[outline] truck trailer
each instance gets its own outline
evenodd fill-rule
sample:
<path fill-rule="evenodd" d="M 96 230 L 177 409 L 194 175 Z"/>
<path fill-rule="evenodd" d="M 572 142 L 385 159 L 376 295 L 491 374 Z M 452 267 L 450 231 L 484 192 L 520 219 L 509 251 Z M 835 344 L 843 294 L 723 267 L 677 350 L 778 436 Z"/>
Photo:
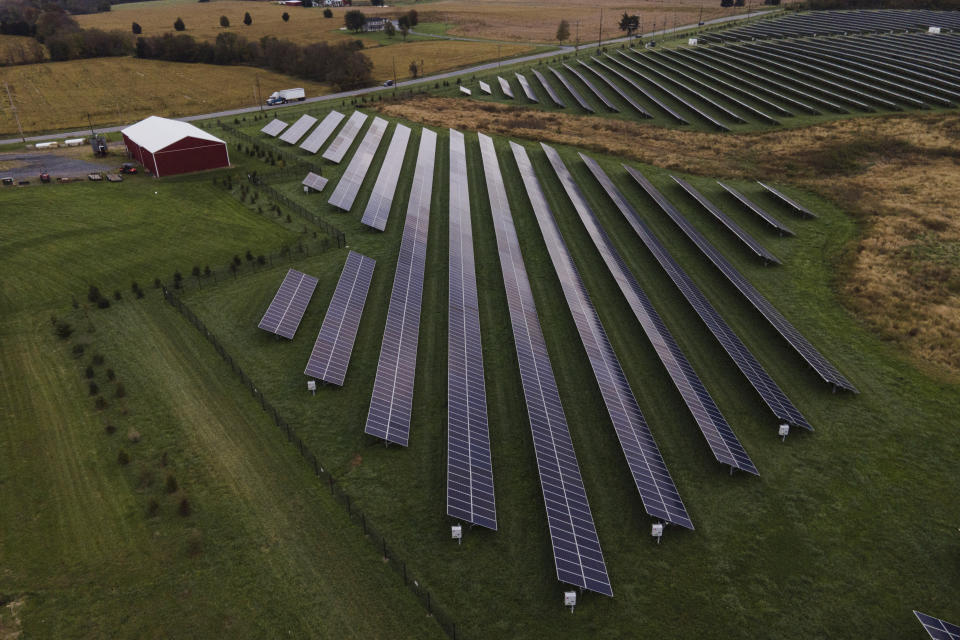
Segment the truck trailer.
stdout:
<path fill-rule="evenodd" d="M 305 90 L 302 88 L 294 88 L 292 89 L 282 90 L 274 92 L 267 98 L 266 103 L 268 105 L 272 105 L 283 104 L 295 100 L 301 101 L 305 100 Z"/>

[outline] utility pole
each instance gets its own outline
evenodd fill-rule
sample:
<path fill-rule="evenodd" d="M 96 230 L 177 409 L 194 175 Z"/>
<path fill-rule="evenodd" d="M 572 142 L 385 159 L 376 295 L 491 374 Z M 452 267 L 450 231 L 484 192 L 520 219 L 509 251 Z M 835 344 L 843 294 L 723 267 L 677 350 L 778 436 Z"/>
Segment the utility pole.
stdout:
<path fill-rule="evenodd" d="M 598 50 L 600 49 L 602 41 L 602 36 L 603 14 L 603 8 L 601 5 L 600 10 L 600 19 L 598 37 Z"/>
<path fill-rule="evenodd" d="M 4 85 L 11 105 L 11 110 L 15 117 L 22 142 L 25 142 L 25 137 L 24 137 L 22 128 L 17 109 L 14 103 L 8 84 L 5 81 Z"/>
<path fill-rule="evenodd" d="M 88 122 L 90 126 L 91 132 L 91 137 L 96 138 L 96 136 L 93 125 L 92 126 L 92 121 L 91 117 L 89 113 L 87 113 Z"/>
<path fill-rule="evenodd" d="M 498 49 L 498 72 L 501 66 L 501 59 L 502 61 L 501 54 L 501 45 L 499 44 L 497 45 Z"/>
<path fill-rule="evenodd" d="M 576 22 L 576 30 L 575 53 L 575 57 L 578 53 L 579 49 L 579 31 L 580 21 L 579 18 Z"/>
<path fill-rule="evenodd" d="M 395 60 L 395 56 L 393 56 L 392 59 L 393 76 L 394 82 L 394 93 L 396 93 L 397 80 L 396 69 Z"/>
<path fill-rule="evenodd" d="M 263 111 L 263 104 L 260 86 L 259 74 L 255 76 L 256 84 L 256 90 L 257 100 L 261 111 Z"/>

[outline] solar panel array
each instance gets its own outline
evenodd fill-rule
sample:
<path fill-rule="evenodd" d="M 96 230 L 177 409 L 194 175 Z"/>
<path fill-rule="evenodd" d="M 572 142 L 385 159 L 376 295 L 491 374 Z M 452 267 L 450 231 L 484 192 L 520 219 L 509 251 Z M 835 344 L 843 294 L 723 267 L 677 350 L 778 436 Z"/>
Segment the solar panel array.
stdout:
<path fill-rule="evenodd" d="M 612 90 L 625 102 L 629 105 L 643 118 L 652 118 L 651 114 L 619 87 L 610 79 L 596 69 L 588 65 L 583 60 L 577 60 L 581 65 L 592 72 Z M 592 61 L 599 66 L 613 73 L 639 90 L 637 85 L 618 72 L 615 71 L 595 58 L 591 57 Z M 687 123 L 677 116 L 678 120 L 683 124 Z"/>
<path fill-rule="evenodd" d="M 915 610 L 913 612 L 924 628 L 932 640 L 960 640 L 960 626 L 955 625 L 938 618 L 933 617 Z"/>
<path fill-rule="evenodd" d="M 364 433 L 407 447 L 409 441 L 424 273 L 437 137 L 435 132 L 423 128 L 399 254 L 371 401 Z"/>
<path fill-rule="evenodd" d="M 371 124 L 337 185 L 328 202 L 332 205 L 349 212 L 352 207 L 379 146 L 388 125 L 387 121 L 376 116 Z"/>
<path fill-rule="evenodd" d="M 793 231 L 745 196 L 737 190 L 717 180 L 717 184 L 738 201 L 747 209 L 755 214 L 768 224 L 773 227 L 781 234 L 795 235 Z"/>
<path fill-rule="evenodd" d="M 608 54 L 604 54 L 604 59 L 608 60 L 614 64 L 638 77 L 651 86 L 696 114 L 721 131 L 729 131 L 730 128 L 703 110 L 643 72 L 620 61 Z M 632 86 L 643 93 L 646 97 L 676 120 L 681 124 L 687 124 L 689 122 L 651 93 L 633 82 L 629 82 Z M 685 91 L 694 95 L 699 100 L 711 103 L 716 107 L 716 103 L 705 96 L 691 89 Z M 742 118 L 731 111 L 723 109 L 738 122 L 743 122 Z M 619 71 L 606 67 L 611 71 L 626 79 Z"/>
<path fill-rule="evenodd" d="M 781 264 L 780 260 L 764 247 L 747 232 L 718 208 L 697 190 L 683 179 L 671 176 L 673 180 L 732 233 L 758 257 L 767 262 L 772 262 L 776 264 Z"/>
<path fill-rule="evenodd" d="M 385 229 L 387 221 L 389 215 L 411 132 L 410 128 L 398 123 L 396 127 L 378 176 L 360 222 L 381 231 Z"/>
<path fill-rule="evenodd" d="M 334 140 L 322 155 L 322 158 L 329 160 L 335 163 L 339 163 L 345 156 L 368 116 L 360 111 L 355 111 L 350 117 L 337 136 Z"/>
<path fill-rule="evenodd" d="M 312 296 L 318 282 L 316 278 L 290 268 L 261 320 L 258 327 L 267 331 L 284 337 L 288 339 L 293 339 Z"/>
<path fill-rule="evenodd" d="M 316 191 L 322 191 L 328 182 L 327 178 L 312 172 L 308 172 L 307 176 L 303 179 L 302 184 Z"/>
<path fill-rule="evenodd" d="M 619 110 L 597 87 L 578 71 L 566 63 L 563 63 L 564 68 L 566 69 L 582 82 L 601 103 L 603 103 L 606 108 L 613 112 L 619 112 Z M 591 70 L 595 74 L 598 72 Z M 606 82 L 605 78 L 602 79 Z"/>
<path fill-rule="evenodd" d="M 515 73 L 516 78 L 520 84 L 523 91 L 528 100 L 537 104 L 539 101 L 529 84 L 525 76 L 519 73 Z"/>
<path fill-rule="evenodd" d="M 497 76 L 498 81 L 500 85 L 501 89 L 506 96 L 512 99 L 514 98 L 513 93 L 508 81 L 501 76 Z"/>
<path fill-rule="evenodd" d="M 757 184 L 758 184 L 774 196 L 789 206 L 795 211 L 807 217 L 816 218 L 817 216 L 807 208 L 802 205 L 773 187 L 757 180 Z"/>
<path fill-rule="evenodd" d="M 525 150 L 522 146 L 511 143 L 517 165 L 570 311 L 633 478 L 647 513 L 654 517 L 691 529 L 693 525 L 643 415 L 564 240 Z M 551 155 L 551 161 L 559 161 L 558 157 Z"/>
<path fill-rule="evenodd" d="M 496 530 L 497 526 L 490 442 L 488 427 L 480 324 L 474 255 L 466 155 L 463 134 L 450 129 L 449 229 L 448 338 L 447 435 L 447 514 L 464 521 Z"/>
<path fill-rule="evenodd" d="M 261 133 L 274 137 L 275 137 L 287 127 L 287 123 L 278 119 L 274 119 L 261 129 Z"/>
<path fill-rule="evenodd" d="M 537 70 L 533 68 L 532 72 L 546 92 L 555 105 L 561 108 L 565 108 L 567 106 L 557 94 L 552 86 L 543 75 Z"/>
<path fill-rule="evenodd" d="M 479 86 L 480 88 L 485 94 L 490 95 L 492 94 L 491 88 L 489 84 L 483 81 L 479 81 Z"/>
<path fill-rule="evenodd" d="M 612 591 L 597 534 L 537 314 L 492 139 L 480 133 L 479 137 L 488 194 L 495 231 L 525 401 L 531 428 L 558 579 L 562 582 L 611 596 Z"/>
<path fill-rule="evenodd" d="M 588 103 L 567 78 L 558 70 L 551 67 L 549 69 L 571 95 L 581 108 L 590 113 L 594 113 L 595 111 L 592 106 Z"/>
<path fill-rule="evenodd" d="M 340 123 L 346 117 L 342 113 L 335 111 L 330 111 L 311 133 L 304 140 L 300 145 L 300 148 L 312 154 L 316 154 Z"/>
<path fill-rule="evenodd" d="M 960 15 L 955 11 L 924 10 L 889 10 L 821 11 L 787 16 L 702 36 L 702 40 L 723 42 L 728 41 L 825 35 L 843 35 L 859 32 L 907 30 L 925 29 L 931 25 L 949 29 L 960 29 Z"/>
<path fill-rule="evenodd" d="M 465 86 L 461 85 L 459 88 L 460 92 L 468 96 L 472 95 L 472 91 L 468 88 Z"/>
<path fill-rule="evenodd" d="M 317 122 L 316 118 L 305 113 L 279 137 L 280 140 L 290 144 L 296 144 L 305 133 Z"/>
<path fill-rule="evenodd" d="M 719 462 L 753 474 L 758 474 L 755 466 L 670 332 L 599 222 L 576 183 L 554 149 L 541 143 L 547 156 L 594 245 L 617 284 L 683 400 L 704 436 L 714 456 Z"/>
<path fill-rule="evenodd" d="M 628 172 L 659 206 L 701 251 L 727 278 L 787 341 L 808 364 L 827 382 L 837 387 L 856 392 L 856 388 L 831 364 L 822 355 L 765 297 L 751 285 L 749 281 L 685 219 L 675 207 L 637 170 L 624 165 Z"/>
<path fill-rule="evenodd" d="M 581 153 L 580 157 L 639 237 L 698 315 L 760 396 L 778 419 L 792 425 L 812 430 L 812 426 L 772 379 L 760 363 L 714 308 L 692 279 L 679 265 L 640 217 L 607 175 L 594 160 Z"/>
<path fill-rule="evenodd" d="M 331 301 L 328 307 L 304 373 L 309 376 L 337 386 L 343 386 L 352 350 L 375 266 L 374 259 L 350 250 Z"/>

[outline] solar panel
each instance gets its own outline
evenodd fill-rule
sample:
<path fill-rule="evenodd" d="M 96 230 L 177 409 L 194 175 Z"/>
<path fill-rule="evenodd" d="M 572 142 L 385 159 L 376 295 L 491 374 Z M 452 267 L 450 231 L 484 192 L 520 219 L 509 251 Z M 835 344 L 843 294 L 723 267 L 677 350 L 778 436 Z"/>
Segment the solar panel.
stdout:
<path fill-rule="evenodd" d="M 511 142 L 512 148 L 520 173 L 567 303 L 633 478 L 647 513 L 652 516 L 693 530 L 693 525 L 651 433 L 589 295 L 561 234 L 525 149 Z"/>
<path fill-rule="evenodd" d="M 619 55 L 648 72 L 693 96 L 699 100 L 710 105 L 715 109 L 723 113 L 735 122 L 740 123 L 747 122 L 744 118 L 707 96 L 674 79 L 646 62 L 646 56 L 632 57 L 620 50 Z M 730 130 L 725 125 L 698 107 L 656 80 L 605 53 L 607 59 L 636 75 L 689 109 L 711 124 L 723 131 Z"/>
<path fill-rule="evenodd" d="M 597 219 L 578 186 L 554 149 L 541 143 L 556 174 L 608 270 L 615 280 L 640 325 L 705 438 L 715 458 L 723 464 L 758 475 L 757 469 L 656 310 Z"/>
<path fill-rule="evenodd" d="M 284 337 L 288 339 L 293 339 L 312 296 L 318 281 L 313 277 L 293 269 L 289 269 L 278 290 L 261 320 L 258 327 L 267 331 Z"/>
<path fill-rule="evenodd" d="M 747 232 L 718 208 L 690 184 L 679 178 L 671 175 L 672 179 L 732 233 L 758 257 L 767 262 L 771 262 L 781 265 L 781 261 L 764 247 Z"/>
<path fill-rule="evenodd" d="M 581 65 L 593 73 L 622 99 L 644 118 L 653 118 L 651 114 L 628 95 L 610 79 L 592 67 L 588 65 L 582 60 L 577 60 Z M 644 90 L 621 74 L 591 56 L 591 60 L 608 71 L 617 75 L 623 80 L 632 86 L 641 94 L 648 95 Z M 669 108 L 664 105 L 666 111 L 673 113 Z M 681 123 L 686 123 L 678 116 L 676 116 Z"/>
<path fill-rule="evenodd" d="M 560 98 L 545 77 L 537 70 L 533 68 L 532 72 L 546 92 L 555 105 L 561 108 L 565 108 L 566 104 Z"/>
<path fill-rule="evenodd" d="M 379 146 L 388 125 L 387 121 L 376 116 L 371 124 L 337 185 L 328 202 L 332 205 L 346 211 L 351 209 Z"/>
<path fill-rule="evenodd" d="M 549 69 L 571 95 L 581 108 L 590 113 L 594 113 L 594 109 L 586 101 L 567 78 L 556 69 L 550 67 Z"/>
<path fill-rule="evenodd" d="M 435 132 L 423 128 L 403 233 L 371 401 L 366 422 L 365 433 L 406 447 L 409 442 L 419 328 L 437 136 Z"/>
<path fill-rule="evenodd" d="M 803 215 L 813 218 L 817 217 L 814 213 L 794 200 L 773 187 L 759 181 L 757 183 L 774 196 L 791 207 L 795 211 Z"/>
<path fill-rule="evenodd" d="M 463 133 L 450 129 L 448 326 L 447 451 L 447 515 L 495 530 L 497 526 L 489 431 L 488 427 L 482 350 L 465 145 Z"/>
<path fill-rule="evenodd" d="M 960 626 L 955 625 L 915 610 L 913 612 L 924 627 L 930 637 L 934 640 L 960 640 Z"/>
<path fill-rule="evenodd" d="M 306 186 L 316 191 L 322 191 L 328 182 L 328 179 L 312 172 L 309 172 L 302 182 L 302 185 Z"/>
<path fill-rule="evenodd" d="M 481 90 L 482 91 L 486 94 L 488 95 L 492 95 L 492 93 L 491 88 L 489 84 L 483 81 L 479 81 L 479 86 Z"/>
<path fill-rule="evenodd" d="M 375 266 L 373 259 L 353 251 L 350 251 L 324 318 L 304 374 L 337 386 L 343 386 L 352 350 Z"/>
<path fill-rule="evenodd" d="M 397 124 L 380 171 L 360 222 L 383 232 L 387 222 L 411 132 L 410 128 L 401 124 Z"/>
<path fill-rule="evenodd" d="M 795 235 L 793 231 L 756 204 L 754 203 L 734 188 L 730 187 L 719 181 L 716 182 L 720 186 L 748 209 L 774 228 L 781 234 Z"/>
<path fill-rule="evenodd" d="M 296 144 L 305 133 L 317 122 L 316 118 L 305 113 L 279 137 L 280 140 L 291 144 Z"/>
<path fill-rule="evenodd" d="M 648 69 L 654 70 L 649 64 L 656 65 L 658 75 L 680 86 L 686 87 L 661 71 L 665 70 L 678 75 L 685 81 L 735 104 L 759 118 L 772 125 L 779 125 L 780 122 L 758 109 L 719 89 L 715 86 L 702 81 L 692 75 L 665 64 L 659 52 L 649 55 L 641 54 L 631 47 L 630 52 L 642 57 Z M 723 106 L 711 101 L 710 102 L 733 117 L 735 121 L 746 122 L 740 116 L 727 110 Z M 624 58 L 631 61 L 635 59 L 621 52 Z"/>
<path fill-rule="evenodd" d="M 486 183 L 497 243 L 523 391 L 530 424 L 558 579 L 562 582 L 607 595 L 613 595 L 602 552 L 551 365 L 522 256 L 493 142 L 490 137 L 479 134 Z"/>
<path fill-rule="evenodd" d="M 523 91 L 525 95 L 531 102 L 538 103 L 539 101 L 529 85 L 525 76 L 519 73 L 515 73 L 515 75 L 520 84 Z"/>
<path fill-rule="evenodd" d="M 857 393 L 856 388 L 834 367 L 820 353 L 763 295 L 752 286 L 746 278 L 717 251 L 639 171 L 624 165 L 628 172 L 661 208 L 701 251 L 766 319 L 812 368 L 827 382 L 833 385 Z"/>
<path fill-rule="evenodd" d="M 772 379 L 760 363 L 727 324 L 690 277 L 673 258 L 605 173 L 595 161 L 581 153 L 580 157 L 639 237 L 707 327 L 777 418 L 789 424 L 812 430 L 811 425 Z"/>
<path fill-rule="evenodd" d="M 613 112 L 619 112 L 619 110 L 596 86 L 575 69 L 566 63 L 563 63 L 564 68 L 566 69 L 575 76 L 592 92 L 594 96 L 604 104 L 606 108 Z M 591 70 L 595 74 L 598 72 Z M 586 65 L 581 62 L 585 67 Z M 602 79 L 606 82 L 605 78 Z"/>
<path fill-rule="evenodd" d="M 274 119 L 261 129 L 261 133 L 274 137 L 275 137 L 287 127 L 287 123 L 278 119 Z"/>
<path fill-rule="evenodd" d="M 342 113 L 335 111 L 330 111 L 320 123 L 301 144 L 300 148 L 312 154 L 316 154 L 336 128 L 345 117 Z"/>
<path fill-rule="evenodd" d="M 508 81 L 500 76 L 496 76 L 500 85 L 501 89 L 506 96 L 512 99 L 514 98 L 513 93 Z"/>
<path fill-rule="evenodd" d="M 343 159 L 368 116 L 360 111 L 355 111 L 350 117 L 337 136 L 326 150 L 321 157 L 335 163 L 339 163 Z"/>
<path fill-rule="evenodd" d="M 465 86 L 461 85 L 459 88 L 460 92 L 468 96 L 472 95 L 472 93 L 470 89 Z"/>

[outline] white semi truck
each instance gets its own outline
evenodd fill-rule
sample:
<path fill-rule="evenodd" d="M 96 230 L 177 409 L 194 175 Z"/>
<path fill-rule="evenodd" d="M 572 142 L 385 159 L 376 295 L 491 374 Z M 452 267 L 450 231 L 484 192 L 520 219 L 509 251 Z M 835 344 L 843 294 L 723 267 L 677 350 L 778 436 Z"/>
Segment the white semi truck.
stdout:
<path fill-rule="evenodd" d="M 272 105 L 283 104 L 295 100 L 301 101 L 305 100 L 305 90 L 302 88 L 294 88 L 292 89 L 281 90 L 273 93 L 267 98 L 266 103 L 268 105 Z"/>

